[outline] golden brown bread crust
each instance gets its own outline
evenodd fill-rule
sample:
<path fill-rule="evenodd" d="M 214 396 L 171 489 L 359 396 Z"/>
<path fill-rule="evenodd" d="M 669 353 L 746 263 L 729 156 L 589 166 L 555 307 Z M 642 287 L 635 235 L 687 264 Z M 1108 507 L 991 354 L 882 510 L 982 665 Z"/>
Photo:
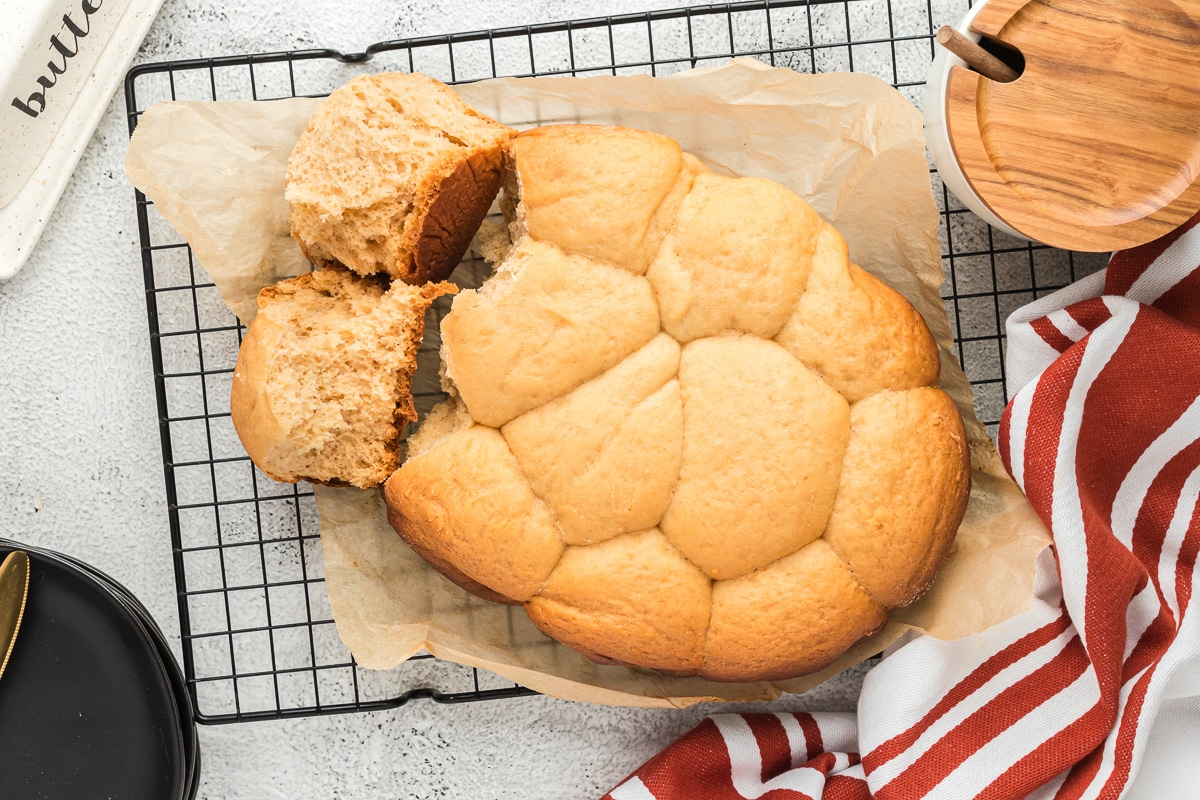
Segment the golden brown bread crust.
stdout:
<path fill-rule="evenodd" d="M 503 178 L 503 149 L 498 146 L 483 149 L 469 155 L 426 192 L 421 192 L 424 207 L 419 206 L 416 212 L 424 221 L 406 231 L 402 248 L 411 254 L 407 273 L 412 276 L 410 283 L 438 282 L 447 279 L 462 258 L 498 192 Z"/>
<path fill-rule="evenodd" d="M 684 407 L 683 456 L 679 482 L 659 526 L 679 550 L 713 579 L 732 579 L 764 567 L 821 536 L 838 490 L 838 471 L 849 434 L 849 407 L 840 395 L 771 341 L 743 334 L 702 338 L 684 345 L 679 371 Z"/>
<path fill-rule="evenodd" d="M 530 240 L 514 246 L 508 260 L 519 265 L 517 271 L 501 271 L 479 292 L 467 292 L 442 323 L 444 368 L 475 420 L 496 428 L 560 395 L 618 363 L 659 333 L 654 297 L 647 279 L 596 259 L 566 252 L 555 246 Z"/>
<path fill-rule="evenodd" d="M 786 322 L 804 291 L 816 246 L 820 220 L 815 211 L 787 188 L 768 180 L 700 174 L 678 207 L 675 219 L 646 275 L 657 295 L 663 329 L 681 342 L 738 331 L 770 339 Z"/>
<path fill-rule="evenodd" d="M 888 611 L 864 591 L 829 546 L 819 539 L 763 569 L 733 580 L 715 582 L 702 677 L 722 681 L 775 680 L 815 672 L 828 664 L 857 641 L 882 627 Z"/>
<path fill-rule="evenodd" d="M 683 434 L 682 403 L 679 381 L 673 379 L 679 369 L 680 347 L 671 337 L 661 333 L 621 363 L 570 393 L 523 414 L 500 429 L 538 496 L 553 507 L 568 545 L 595 544 L 616 535 L 650 529 L 661 519 L 675 489 L 682 456 Z M 594 491 L 599 484 L 607 488 L 603 493 Z"/>
<path fill-rule="evenodd" d="M 936 385 L 940 370 L 938 350 L 930 332 L 908 300 L 870 274 L 849 262 L 847 244 L 832 226 L 822 222 L 808 283 L 793 313 L 774 338 L 792 355 L 835 387 L 851 404 L 882 390 L 897 390 Z"/>
<path fill-rule="evenodd" d="M 484 600 L 510 605 L 522 605 L 521 601 L 512 599 L 489 588 L 467 576 L 439 553 L 436 549 L 426 546 L 426 539 L 405 517 L 394 510 L 399 501 L 394 499 L 387 503 L 387 520 L 409 545 L 416 552 L 443 576 L 462 589 Z M 387 498 L 388 489 L 385 483 L 384 493 Z M 393 488 L 393 496 L 398 492 Z"/>
<path fill-rule="evenodd" d="M 823 537 L 845 562 L 856 579 L 875 599 L 891 608 L 909 604 L 926 589 L 950 547 L 965 510 L 970 490 L 969 450 L 961 417 L 950 398 L 939 389 L 923 387 L 897 392 L 883 391 L 855 404 L 851 410 L 851 435 L 843 465 L 841 487 Z M 901 471 L 894 468 L 895 463 L 905 465 Z"/>
<path fill-rule="evenodd" d="M 428 452 L 409 461 L 384 484 L 384 498 L 398 522 L 397 531 L 417 552 L 434 556 L 431 563 L 448 562 L 460 574 L 513 602 L 524 602 L 538 592 L 558 562 L 564 548 L 559 527 L 550 509 L 536 496 L 504 440 L 496 430 L 478 425 L 454 433 Z"/>
<path fill-rule="evenodd" d="M 849 262 L 843 238 L 796 197 L 771 181 L 718 177 L 657 134 L 593 126 L 554 126 L 520 134 L 509 147 L 522 198 L 506 211 L 525 232 L 488 286 L 459 296 L 443 325 L 446 371 L 461 392 L 466 429 L 428 438 L 388 482 L 384 492 L 393 526 L 438 569 L 470 590 L 523 603 L 539 629 L 596 661 L 726 681 L 779 680 L 819 670 L 883 625 L 891 608 L 911 602 L 927 587 L 952 543 L 970 493 L 969 454 L 959 411 L 937 384 L 939 353 L 923 320 L 901 295 Z M 509 586 L 516 568 L 527 570 L 518 588 Z M 468 439 L 488 448 L 487 459 L 468 447 Z"/>
<path fill-rule="evenodd" d="M 657 242 L 643 242 L 666 233 L 665 227 L 652 225 L 657 211 L 675 191 L 682 173 L 688 171 L 679 145 L 666 136 L 619 127 L 595 125 L 555 125 L 528 130 L 515 137 L 509 145 L 521 191 L 525 227 L 532 238 L 553 243 L 565 251 L 610 262 L 637 275 L 644 274 L 649 264 L 647 252 L 657 252 Z M 684 183 L 690 186 L 690 173 Z"/>
<path fill-rule="evenodd" d="M 566 644 L 604 658 L 606 662 L 634 665 L 682 674 L 695 674 L 702 666 L 712 582 L 682 556 L 657 529 L 623 535 L 596 545 L 568 548 L 543 588 L 525 604 L 531 620 L 545 633 Z"/>
<path fill-rule="evenodd" d="M 274 445 L 287 435 L 287 429 L 272 412 L 267 390 L 267 381 L 261 378 L 268 373 L 273 346 L 284 333 L 281 327 L 268 320 L 249 327 L 241 343 L 232 382 L 230 401 L 232 419 L 244 447 L 251 459 L 268 477 L 281 482 L 292 482 L 290 476 L 275 468 L 269 456 Z"/>

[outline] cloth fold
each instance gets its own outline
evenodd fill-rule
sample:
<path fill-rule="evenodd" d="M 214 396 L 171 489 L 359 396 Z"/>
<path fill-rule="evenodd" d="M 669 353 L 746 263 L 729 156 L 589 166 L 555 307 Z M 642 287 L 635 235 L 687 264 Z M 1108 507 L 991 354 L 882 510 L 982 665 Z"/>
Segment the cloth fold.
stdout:
<path fill-rule="evenodd" d="M 1004 463 L 1050 530 L 1054 541 L 1039 557 L 1036 596 L 1030 610 L 976 635 L 948 642 L 920 636 L 900 647 L 867 675 L 856 714 L 751 714 L 712 716 L 624 780 L 604 799 L 769 798 L 912 800 L 919 798 L 1052 798 L 1193 797 L 1200 754 L 1200 613 L 1191 608 L 1200 536 L 1200 216 L 1158 241 L 1113 255 L 1107 269 L 1020 309 L 1007 322 L 1009 403 L 1001 421 L 998 444 Z"/>

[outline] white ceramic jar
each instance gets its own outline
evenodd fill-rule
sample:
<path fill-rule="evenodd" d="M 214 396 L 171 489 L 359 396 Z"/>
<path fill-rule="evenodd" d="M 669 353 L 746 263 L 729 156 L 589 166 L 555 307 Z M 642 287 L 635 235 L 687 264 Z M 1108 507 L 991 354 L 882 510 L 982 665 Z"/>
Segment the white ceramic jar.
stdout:
<path fill-rule="evenodd" d="M 948 83 L 951 68 L 955 66 L 969 68 L 965 61 L 939 45 L 928 74 L 924 102 L 924 128 L 928 148 L 935 166 L 946 187 L 968 208 L 994 228 L 1021 239 L 1030 239 L 1008 225 L 993 212 L 972 188 L 955 155 L 950 139 L 946 116 Z M 969 30 L 970 25 L 987 3 L 979 1 L 954 28 L 977 43 L 981 37 Z"/>

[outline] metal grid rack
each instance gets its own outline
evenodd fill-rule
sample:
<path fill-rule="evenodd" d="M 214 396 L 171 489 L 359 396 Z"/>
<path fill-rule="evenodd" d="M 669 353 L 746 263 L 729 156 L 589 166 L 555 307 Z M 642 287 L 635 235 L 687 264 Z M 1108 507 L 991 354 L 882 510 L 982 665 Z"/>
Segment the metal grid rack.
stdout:
<path fill-rule="evenodd" d="M 419 696 L 449 703 L 528 694 L 527 690 L 489 674 L 421 655 L 389 673 L 361 670 L 338 639 L 324 586 L 316 510 L 310 488 L 273 483 L 251 464 L 233 430 L 228 411 L 229 386 L 243 329 L 222 303 L 214 286 L 173 228 L 139 192 L 136 198 L 186 674 L 200 722 L 213 723 L 389 708 Z M 147 64 L 131 69 L 125 84 L 130 133 L 144 110 L 160 100 L 261 100 L 297 96 L 323 96 L 361 71 L 421 71 L 452 84 L 499 76 L 622 74 L 664 75 L 745 55 L 805 73 L 860 70 L 887 80 L 919 107 L 936 28 L 961 18 L 970 0 L 783 0 L 737 3 L 378 43 L 356 54 L 313 50 Z M 1013 309 L 1104 266 L 1105 257 L 1038 247 L 993 230 L 949 194 L 931 169 L 932 186 L 942 214 L 940 233 L 945 276 L 942 292 L 956 338 L 957 354 L 975 388 L 977 413 L 993 433 L 1005 403 L 1003 321 Z M 477 284 L 485 265 L 477 262 L 462 266 L 454 278 Z"/>

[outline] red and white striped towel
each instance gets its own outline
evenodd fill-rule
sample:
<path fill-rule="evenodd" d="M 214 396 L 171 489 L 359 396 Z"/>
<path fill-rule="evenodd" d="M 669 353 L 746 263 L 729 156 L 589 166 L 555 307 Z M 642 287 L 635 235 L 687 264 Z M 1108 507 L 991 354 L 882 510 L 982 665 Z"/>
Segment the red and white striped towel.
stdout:
<path fill-rule="evenodd" d="M 1001 421 L 999 446 L 1006 465 L 1052 533 L 1054 544 L 1039 557 L 1036 599 L 1029 611 L 978 635 L 948 642 L 920 636 L 901 647 L 867 675 L 856 714 L 719 715 L 706 720 L 611 791 L 604 800 L 659 800 L 761 798 L 916 800 L 920 798 L 1029 798 L 1033 799 L 1200 798 L 1200 612 L 1191 608 L 1200 538 L 1200 216 L 1165 239 L 1114 256 L 1106 270 L 1019 310 L 1008 321 L 1008 376 L 1013 397 Z"/>

